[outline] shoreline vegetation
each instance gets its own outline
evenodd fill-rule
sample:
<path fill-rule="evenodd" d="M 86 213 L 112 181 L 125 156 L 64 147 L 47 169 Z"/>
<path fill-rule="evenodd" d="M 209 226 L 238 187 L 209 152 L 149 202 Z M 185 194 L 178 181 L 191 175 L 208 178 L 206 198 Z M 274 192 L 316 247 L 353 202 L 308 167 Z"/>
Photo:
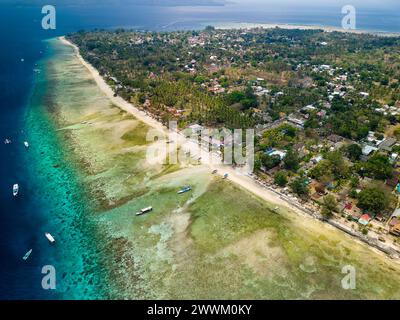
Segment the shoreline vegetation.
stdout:
<path fill-rule="evenodd" d="M 61 51 L 54 64 L 60 80 L 55 94 L 59 99 L 54 102 L 65 125 L 58 129 L 67 132 L 66 143 L 73 145 L 73 151 L 84 163 L 86 179 L 81 183 L 101 205 L 90 217 L 97 222 L 100 251 L 98 257 L 109 273 L 110 291 L 106 296 L 115 299 L 331 299 L 387 299 L 399 297 L 399 264 L 333 227 L 302 214 L 298 214 L 276 195 L 271 194 L 277 202 L 273 204 L 267 190 L 257 184 L 249 177 L 239 175 L 234 169 L 218 166 L 219 175 L 229 171 L 229 182 L 218 175 L 212 175 L 207 163 L 199 164 L 150 166 L 145 159 L 145 152 L 150 144 L 143 138 L 153 123 L 162 133 L 165 129 L 161 124 L 114 95 L 113 91 L 98 74 L 97 79 L 78 56 L 75 48 L 58 41 Z M 357 290 L 344 290 L 341 286 L 342 266 L 351 265 L 357 269 Z M 150 205 L 154 207 L 153 212 L 136 218 L 134 213 Z M 191 185 L 192 191 L 182 195 L 176 195 L 183 185 Z M 105 94 L 97 81 L 104 84 Z"/>
<path fill-rule="evenodd" d="M 265 201 L 279 206 L 283 206 L 302 216 L 307 215 L 317 220 L 322 221 L 339 230 L 349 235 L 355 240 L 368 245 L 373 251 L 375 249 L 391 258 L 394 258 L 397 262 L 400 252 L 399 251 L 378 241 L 377 239 L 372 239 L 358 231 L 353 230 L 347 226 L 337 221 L 333 221 L 325 220 L 322 215 L 317 212 L 313 212 L 311 208 L 305 208 L 287 197 L 287 196 L 276 191 L 272 188 L 255 180 L 227 165 L 215 165 L 220 161 L 217 156 L 202 149 L 202 152 L 206 152 L 208 156 L 201 159 L 202 163 L 210 167 L 211 170 L 217 169 L 220 176 L 228 172 L 229 180 L 244 188 Z M 162 132 L 167 136 L 168 134 L 168 128 L 154 118 L 150 114 L 139 109 L 119 96 L 115 96 L 115 92 L 106 82 L 96 69 L 80 55 L 78 47 L 64 37 L 60 37 L 59 40 L 66 45 L 73 47 L 77 57 L 82 64 L 90 73 L 98 86 L 115 105 L 135 116 L 136 118 L 150 126 Z M 193 153 L 198 152 L 198 148 L 193 141 L 189 141 L 182 136 L 180 138 L 180 143 L 184 143 L 188 146 L 192 146 L 188 149 Z M 329 28 L 327 28 L 332 31 L 337 31 Z M 278 26 L 283 27 L 283 25 Z"/>

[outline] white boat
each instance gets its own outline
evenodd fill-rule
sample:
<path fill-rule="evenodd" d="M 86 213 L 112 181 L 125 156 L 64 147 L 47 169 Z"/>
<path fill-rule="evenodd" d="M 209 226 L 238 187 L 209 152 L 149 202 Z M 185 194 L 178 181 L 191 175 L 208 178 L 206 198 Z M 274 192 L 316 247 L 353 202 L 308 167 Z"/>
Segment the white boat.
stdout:
<path fill-rule="evenodd" d="M 26 148 L 29 148 L 29 144 L 26 140 L 24 143 L 24 144 Z"/>
<path fill-rule="evenodd" d="M 49 233 L 45 233 L 46 238 L 48 239 L 50 243 L 55 243 L 55 240 L 53 236 Z"/>
<path fill-rule="evenodd" d="M 151 206 L 146 208 L 140 210 L 140 211 L 136 213 L 137 216 L 142 215 L 146 213 L 151 212 L 153 209 Z"/>
<path fill-rule="evenodd" d="M 7 144 L 11 144 L 11 140 L 9 139 L 5 139 L 4 143 Z"/>
<path fill-rule="evenodd" d="M 27 252 L 26 253 L 22 259 L 25 260 L 27 260 L 31 254 L 33 250 L 31 249 Z"/>
<path fill-rule="evenodd" d="M 178 194 L 183 194 L 192 190 L 193 189 L 189 186 L 185 186 L 187 187 L 183 187 L 180 191 L 179 189 Z"/>
<path fill-rule="evenodd" d="M 19 186 L 18 184 L 14 184 L 13 187 L 13 195 L 14 197 L 18 195 L 19 190 Z"/>

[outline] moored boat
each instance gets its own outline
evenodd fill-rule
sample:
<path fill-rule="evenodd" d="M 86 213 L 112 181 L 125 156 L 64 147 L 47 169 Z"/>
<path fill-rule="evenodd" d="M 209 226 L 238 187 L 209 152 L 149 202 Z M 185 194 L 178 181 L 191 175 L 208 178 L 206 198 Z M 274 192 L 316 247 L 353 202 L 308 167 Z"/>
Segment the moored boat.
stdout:
<path fill-rule="evenodd" d="M 14 197 L 18 195 L 19 190 L 19 186 L 18 184 L 14 184 L 13 187 L 13 195 Z"/>
<path fill-rule="evenodd" d="M 24 144 L 26 148 L 29 148 L 29 144 L 26 140 L 24 143 Z"/>
<path fill-rule="evenodd" d="M 146 208 L 140 210 L 140 211 L 136 213 L 137 216 L 142 215 L 146 213 L 151 212 L 153 209 L 151 206 Z"/>
<path fill-rule="evenodd" d="M 24 255 L 22 259 L 26 261 L 30 256 L 33 250 L 31 248 L 28 252 L 27 251 L 25 255 Z"/>
<path fill-rule="evenodd" d="M 187 186 L 183 187 L 180 191 L 179 189 L 178 194 L 182 194 L 190 191 L 193 189 L 189 186 Z"/>
<path fill-rule="evenodd" d="M 45 235 L 49 242 L 51 243 L 55 243 L 55 239 L 51 234 L 46 232 Z"/>

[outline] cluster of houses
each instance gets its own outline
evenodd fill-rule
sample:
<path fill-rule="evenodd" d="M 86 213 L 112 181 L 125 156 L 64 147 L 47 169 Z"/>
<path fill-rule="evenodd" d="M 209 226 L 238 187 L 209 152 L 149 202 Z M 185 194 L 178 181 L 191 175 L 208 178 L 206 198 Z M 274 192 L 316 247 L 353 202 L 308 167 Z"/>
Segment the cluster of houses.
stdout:
<path fill-rule="evenodd" d="M 397 116 L 400 115 L 400 107 L 396 106 L 394 106 L 384 105 L 383 107 L 374 109 L 376 110 L 376 111 L 381 113 L 386 116 L 387 115 Z"/>
<path fill-rule="evenodd" d="M 205 127 L 198 124 L 193 124 L 186 127 L 183 131 L 184 135 L 188 138 L 195 140 L 205 148 L 209 150 L 211 149 L 221 155 L 221 148 L 224 147 L 233 145 L 234 139 L 233 133 L 229 130 L 224 128 L 220 129 L 210 129 Z"/>
<path fill-rule="evenodd" d="M 189 63 L 184 66 L 184 70 L 190 73 L 191 74 L 195 74 L 197 70 L 196 71 L 196 67 L 197 61 L 194 59 L 192 59 Z"/>
<path fill-rule="evenodd" d="M 260 97 L 269 95 L 271 92 L 271 90 L 267 89 L 264 84 L 265 84 L 265 79 L 260 77 L 257 77 L 255 81 L 253 83 L 252 88 L 254 92 L 255 95 Z"/>
<path fill-rule="evenodd" d="M 370 156 L 376 151 L 380 151 L 388 154 L 389 158 L 392 163 L 395 163 L 398 157 L 398 153 L 392 152 L 393 147 L 398 144 L 396 139 L 394 138 L 377 137 L 374 131 L 370 131 L 362 147 L 362 152 L 361 161 L 367 161 Z"/>
<path fill-rule="evenodd" d="M 217 94 L 225 93 L 226 90 L 225 89 L 220 83 L 218 79 L 212 79 L 209 84 L 207 90 L 212 93 Z M 202 84 L 202 86 L 207 86 L 204 84 Z"/>

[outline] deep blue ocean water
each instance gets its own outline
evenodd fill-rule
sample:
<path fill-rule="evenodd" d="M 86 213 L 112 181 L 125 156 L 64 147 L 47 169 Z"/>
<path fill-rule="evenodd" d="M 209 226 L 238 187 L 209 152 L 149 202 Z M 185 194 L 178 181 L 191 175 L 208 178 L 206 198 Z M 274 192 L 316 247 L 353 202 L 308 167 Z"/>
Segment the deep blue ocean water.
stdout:
<path fill-rule="evenodd" d="M 57 5 L 57 29 L 48 31 L 41 29 L 41 5 L 30 5 L 28 0 L 18 6 L 15 1 L 4 0 L 0 4 L 0 163 L 0 299 L 18 299 L 63 298 L 57 293 L 41 289 L 41 266 L 54 262 L 54 247 L 50 247 L 43 235 L 45 228 L 51 229 L 54 212 L 67 196 L 60 192 L 49 193 L 48 188 L 56 183 L 51 179 L 67 179 L 72 173 L 67 169 L 56 174 L 45 169 L 53 162 L 62 160 L 62 153 L 43 154 L 33 145 L 31 150 L 26 150 L 23 145 L 23 141 L 36 135 L 41 138 L 39 150 L 57 150 L 57 142 L 49 124 L 44 120 L 38 124 L 37 128 L 27 126 L 31 109 L 40 98 L 32 92 L 34 84 L 41 78 L 32 71 L 38 63 L 53 54 L 43 40 L 82 29 L 127 27 L 126 28 L 161 30 L 196 29 L 217 22 L 282 23 L 340 26 L 341 16 L 340 10 L 342 0 L 327 6 L 320 5 L 296 6 L 284 4 L 280 0 L 279 5 L 257 1 L 222 7 L 169 7 L 121 5 L 79 5 L 79 1 L 71 1 L 74 5 Z M 387 6 L 383 0 L 375 7 L 367 1 L 369 5 L 359 7 L 357 24 L 360 29 L 400 32 L 400 4 L 391 1 Z M 12 187 L 13 183 L 20 183 L 21 190 L 18 198 L 12 197 Z M 30 247 L 34 250 L 30 260 L 24 262 L 21 258 Z M 8 146 L 2 142 L 8 137 L 14 142 Z M 73 190 L 74 186 L 70 183 L 65 186 L 65 190 Z M 57 259 L 68 259 L 68 257 L 57 257 Z"/>

